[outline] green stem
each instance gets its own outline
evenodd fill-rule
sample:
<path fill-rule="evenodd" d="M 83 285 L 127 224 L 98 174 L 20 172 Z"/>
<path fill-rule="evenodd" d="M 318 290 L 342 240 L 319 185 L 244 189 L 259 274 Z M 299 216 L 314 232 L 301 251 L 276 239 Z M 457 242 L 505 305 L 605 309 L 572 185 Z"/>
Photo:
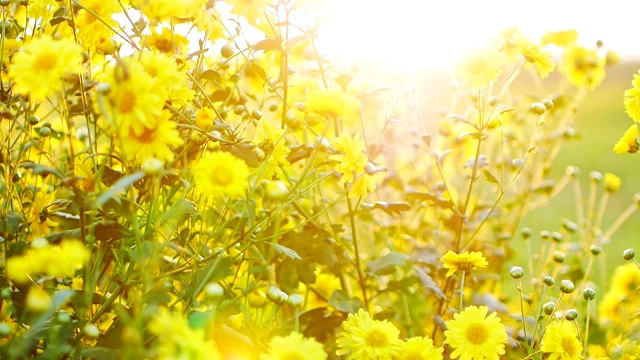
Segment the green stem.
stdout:
<path fill-rule="evenodd" d="M 459 311 L 462 311 L 464 307 L 464 286 L 466 274 L 466 272 L 464 269 L 462 272 L 460 284 L 459 305 Z"/>
<path fill-rule="evenodd" d="M 360 286 L 363 298 L 363 302 L 366 309 L 369 310 L 369 305 L 367 296 L 366 285 L 365 279 L 362 271 L 361 264 L 358 242 L 356 229 L 355 216 L 351 202 L 345 184 L 345 190 L 347 191 L 346 196 L 352 233 L 352 239 L 354 247 L 355 257 L 355 262 L 358 279 L 359 286 Z"/>

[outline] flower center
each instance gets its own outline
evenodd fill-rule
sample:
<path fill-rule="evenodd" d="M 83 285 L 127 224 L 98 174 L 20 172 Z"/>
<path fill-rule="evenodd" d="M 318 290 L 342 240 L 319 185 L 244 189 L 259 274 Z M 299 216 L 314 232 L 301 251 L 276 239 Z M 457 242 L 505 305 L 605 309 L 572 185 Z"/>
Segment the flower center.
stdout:
<path fill-rule="evenodd" d="M 220 185 L 227 185 L 231 183 L 232 183 L 233 178 L 233 174 L 231 170 L 227 167 L 222 166 L 217 168 L 216 171 L 211 172 L 210 176 L 211 178 L 212 183 Z"/>
<path fill-rule="evenodd" d="M 128 113 L 132 112 L 135 106 L 136 102 L 136 94 L 129 90 L 124 90 L 122 94 L 120 104 L 118 109 L 120 113 Z"/>
<path fill-rule="evenodd" d="M 50 71 L 55 68 L 57 62 L 55 54 L 50 54 L 46 52 L 36 56 L 34 60 L 34 68 L 41 71 Z"/>
<path fill-rule="evenodd" d="M 468 328 L 466 333 L 466 337 L 472 344 L 476 345 L 480 345 L 486 342 L 489 336 L 489 330 L 485 324 L 479 323 L 472 323 Z"/>
<path fill-rule="evenodd" d="M 371 346 L 372 347 L 383 347 L 387 345 L 388 344 L 388 340 L 386 334 L 379 330 L 375 329 L 367 333 L 366 340 L 367 345 Z"/>
<path fill-rule="evenodd" d="M 140 135 L 136 136 L 134 132 L 132 130 L 130 134 L 130 135 L 134 137 L 141 143 L 149 144 L 153 142 L 156 138 L 157 137 L 157 133 L 156 129 L 151 128 L 147 128 L 145 127 L 143 131 Z"/>
<path fill-rule="evenodd" d="M 577 354 L 578 350 L 576 349 L 574 339 L 570 337 L 563 337 L 562 340 L 562 347 L 566 353 L 572 356 Z"/>

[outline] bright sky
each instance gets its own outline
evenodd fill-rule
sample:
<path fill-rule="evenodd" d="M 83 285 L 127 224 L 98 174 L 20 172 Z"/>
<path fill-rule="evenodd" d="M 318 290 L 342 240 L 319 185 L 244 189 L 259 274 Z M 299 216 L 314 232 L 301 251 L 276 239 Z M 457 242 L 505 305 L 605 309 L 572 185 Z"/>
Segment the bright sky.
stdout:
<path fill-rule="evenodd" d="M 539 39 L 545 32 L 573 28 L 579 32 L 579 43 L 589 46 L 600 40 L 623 57 L 640 56 L 640 37 L 637 30 L 637 20 L 640 13 L 640 1 L 634 0 L 581 1 L 571 0 L 536 0 L 532 1 L 506 0 L 456 0 L 452 1 L 412 0 L 319 0 L 332 9 L 333 17 L 319 29 L 322 48 L 329 52 L 367 61 L 377 61 L 394 69 L 447 68 L 464 54 L 467 50 L 484 45 L 504 28 L 516 26 L 535 39 Z"/>

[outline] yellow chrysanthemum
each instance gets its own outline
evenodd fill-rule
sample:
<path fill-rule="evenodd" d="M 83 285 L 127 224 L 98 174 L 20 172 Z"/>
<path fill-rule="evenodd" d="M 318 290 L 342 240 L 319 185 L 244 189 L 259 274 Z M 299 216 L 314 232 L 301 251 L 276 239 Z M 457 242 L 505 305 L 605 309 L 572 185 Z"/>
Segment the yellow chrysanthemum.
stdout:
<path fill-rule="evenodd" d="M 44 237 L 50 233 L 50 228 L 59 225 L 47 215 L 48 211 L 47 209 L 55 200 L 55 192 L 48 192 L 44 190 L 39 190 L 34 196 L 27 215 L 27 222 L 29 225 L 29 236 L 32 238 Z"/>
<path fill-rule="evenodd" d="M 270 0 L 225 0 L 226 3 L 231 6 L 231 13 L 240 16 L 244 17 L 249 23 L 255 26 L 259 25 L 263 22 L 262 19 L 264 16 L 264 12 L 267 7 L 271 2 Z"/>
<path fill-rule="evenodd" d="M 354 179 L 354 173 L 361 173 L 368 160 L 364 152 L 365 144 L 360 138 L 359 132 L 353 137 L 345 132 L 333 142 L 333 144 L 337 150 L 344 154 L 336 154 L 329 156 L 330 159 L 338 162 L 334 169 L 338 172 L 342 173 L 341 183 L 344 184 Z"/>
<path fill-rule="evenodd" d="M 107 81 L 111 86 L 106 103 L 108 111 L 114 122 L 113 127 L 122 133 L 127 133 L 131 131 L 140 136 L 145 129 L 155 126 L 155 121 L 161 114 L 165 101 L 154 88 L 157 81 L 146 72 L 142 64 L 134 58 L 126 58 L 107 71 Z"/>
<path fill-rule="evenodd" d="M 488 86 L 490 82 L 496 81 L 502 72 L 502 67 L 504 59 L 498 50 L 493 46 L 487 48 L 478 50 L 465 58 L 461 64 L 457 67 L 456 72 L 459 77 L 463 79 L 464 83 L 474 88 L 483 88 Z"/>
<path fill-rule="evenodd" d="M 22 47 L 13 57 L 9 70 L 9 76 L 14 84 L 14 91 L 21 94 L 30 95 L 32 100 L 36 101 L 43 100 L 49 94 L 63 89 L 65 75 L 76 74 L 82 70 L 81 63 L 82 59 L 80 49 L 72 40 L 64 38 L 59 40 L 53 40 L 48 34 L 41 37 L 33 39 Z"/>
<path fill-rule="evenodd" d="M 513 38 L 514 42 L 527 62 L 527 66 L 533 63 L 541 79 L 548 77 L 549 73 L 553 71 L 555 67 L 555 63 L 552 59 L 552 54 L 549 52 L 542 49 L 528 38 L 519 34 L 514 34 Z"/>
<path fill-rule="evenodd" d="M 284 130 L 267 120 L 262 120 L 257 126 L 253 142 L 257 146 L 264 152 L 267 157 L 261 176 L 266 179 L 271 180 L 275 174 L 280 179 L 286 179 L 286 175 L 281 167 L 290 165 L 287 156 L 292 150 L 286 146 L 283 138 Z"/>
<path fill-rule="evenodd" d="M 444 332 L 446 337 L 445 344 L 450 344 L 454 350 L 451 355 L 452 358 L 459 358 L 462 360 L 496 360 L 505 353 L 505 345 L 507 341 L 507 334 L 505 328 L 500 319 L 495 312 L 487 315 L 489 309 L 485 306 L 470 306 L 461 312 L 454 314 L 454 319 L 446 322 L 447 330 Z"/>
<path fill-rule="evenodd" d="M 414 337 L 407 340 L 407 342 L 403 343 L 403 348 L 395 358 L 397 360 L 442 360 L 443 358 L 442 354 L 443 350 L 441 347 L 434 347 L 432 339 L 425 337 Z"/>
<path fill-rule="evenodd" d="M 613 275 L 611 279 L 611 286 L 610 291 L 611 291 L 626 295 L 635 295 L 640 297 L 640 272 L 637 267 L 633 262 L 632 262 L 616 267 Z"/>
<path fill-rule="evenodd" d="M 6 269 L 8 277 L 17 282 L 24 283 L 28 281 L 30 275 L 42 273 L 56 277 L 73 276 L 76 269 L 80 267 L 89 260 L 90 253 L 82 243 L 76 240 L 64 240 L 58 245 L 50 245 L 43 237 L 32 241 L 32 249 L 24 255 L 11 257 L 7 261 Z"/>
<path fill-rule="evenodd" d="M 213 110 L 207 106 L 200 109 L 196 114 L 195 120 L 195 124 L 200 128 L 205 131 L 209 131 L 213 128 L 213 124 L 216 116 Z"/>
<path fill-rule="evenodd" d="M 367 359 L 390 360 L 394 358 L 402 348 L 402 343 L 399 339 L 399 330 L 392 324 L 385 320 L 381 321 L 372 319 L 369 313 L 360 308 L 357 314 L 350 314 L 348 318 L 343 324 L 343 329 L 336 341 L 339 348 L 336 352 L 337 355 L 347 355 L 347 359 Z"/>
<path fill-rule="evenodd" d="M 349 197 L 356 197 L 365 196 L 370 193 L 377 189 L 377 185 L 381 180 L 382 175 L 378 173 L 371 175 L 364 173 L 357 177 L 353 183 L 349 192 Z"/>
<path fill-rule="evenodd" d="M 620 188 L 621 184 L 621 179 L 613 173 L 608 173 L 608 172 L 604 174 L 604 182 L 603 180 L 604 186 L 606 191 L 611 193 L 615 192 Z"/>
<path fill-rule="evenodd" d="M 168 20 L 173 18 L 178 19 L 185 19 L 194 17 L 197 12 L 207 0 L 186 0 L 182 1 L 166 0 L 131 0 L 131 5 L 140 11 L 150 19 L 161 21 Z"/>
<path fill-rule="evenodd" d="M 628 128 L 618 142 L 614 145 L 614 151 L 619 154 L 630 153 L 636 153 L 639 149 L 640 144 L 638 142 L 639 137 L 638 126 L 637 124 L 633 124 Z"/>
<path fill-rule="evenodd" d="M 606 59 L 599 56 L 596 50 L 588 49 L 574 44 L 566 49 L 564 57 L 564 72 L 570 82 L 577 87 L 584 87 L 593 89 L 601 83 L 605 76 L 605 67 Z"/>
<path fill-rule="evenodd" d="M 579 360 L 583 359 L 582 352 L 582 345 L 578 339 L 578 334 L 574 323 L 568 321 L 562 320 L 553 323 L 548 326 L 543 337 L 541 350 L 545 353 L 549 353 L 548 360 Z"/>
<path fill-rule="evenodd" d="M 195 166 L 193 170 L 196 182 L 201 191 L 212 197 L 227 196 L 232 197 L 240 197 L 244 195 L 248 184 L 247 180 L 250 174 L 249 168 L 245 162 L 230 153 L 219 151 L 205 154 Z"/>
<path fill-rule="evenodd" d="M 636 122 L 640 122 L 640 74 L 634 74 L 634 77 L 632 81 L 632 88 L 625 91 L 624 96 L 624 103 L 627 114 Z"/>
<path fill-rule="evenodd" d="M 156 119 L 154 127 L 145 127 L 141 134 L 137 134 L 130 129 L 128 133 L 119 135 L 122 137 L 122 148 L 127 157 L 141 162 L 148 158 L 156 158 L 164 162 L 172 161 L 174 158 L 174 153 L 171 147 L 176 147 L 181 145 L 183 141 L 176 127 L 176 123 L 171 118 L 171 113 L 167 110 L 163 110 L 162 114 Z"/>
<path fill-rule="evenodd" d="M 311 338 L 306 338 L 301 334 L 297 332 L 293 332 L 286 337 L 276 336 L 269 343 L 267 353 L 261 355 L 260 360 L 323 360 L 327 359 L 327 354 L 324 349 L 322 344 Z"/>
<path fill-rule="evenodd" d="M 123 10 L 116 0 L 82 0 L 80 3 L 81 7 L 74 19 L 74 23 L 78 31 L 77 37 L 86 46 L 98 46 L 103 41 L 114 36 L 113 30 L 118 28 L 118 22 L 112 19 L 112 15 Z"/>
<path fill-rule="evenodd" d="M 195 92 L 188 88 L 188 78 L 186 74 L 180 71 L 175 59 L 162 53 L 145 51 L 140 54 L 140 61 L 144 67 L 145 72 L 151 76 L 155 81 L 156 84 L 152 90 L 162 98 L 173 102 L 175 99 L 186 95 L 186 98 L 181 100 L 189 101 L 194 98 Z M 179 94 L 184 90 L 188 94 Z"/>
<path fill-rule="evenodd" d="M 327 90 L 320 90 L 309 93 L 305 101 L 306 111 L 310 113 L 314 113 L 323 116 L 328 119 L 332 119 L 336 118 L 341 119 L 345 124 L 350 124 L 358 119 L 359 102 L 351 95 L 343 92 L 339 89 L 329 89 Z"/>
<path fill-rule="evenodd" d="M 217 360 L 223 359 L 213 341 L 206 338 L 204 329 L 194 329 L 190 327 L 186 317 L 179 313 L 173 313 L 163 307 L 159 311 L 152 319 L 149 325 L 149 331 L 157 336 L 158 346 L 158 359 L 168 359 Z"/>
<path fill-rule="evenodd" d="M 469 271 L 477 267 L 485 267 L 489 265 L 482 253 L 478 252 L 471 252 L 465 251 L 464 253 L 458 254 L 452 251 L 448 251 L 442 258 L 442 261 L 444 265 L 444 268 L 449 269 L 446 275 L 446 277 L 453 275 L 457 271 Z"/>
<path fill-rule="evenodd" d="M 146 42 L 149 47 L 167 55 L 180 54 L 188 50 L 189 40 L 180 34 L 174 32 L 167 28 L 162 28 L 161 33 L 158 33 L 156 29 L 151 29 L 151 35 L 146 38 Z"/>
<path fill-rule="evenodd" d="M 568 47 L 575 44 L 577 40 L 578 36 L 578 32 L 572 28 L 567 30 L 562 30 L 554 32 L 548 32 L 542 37 L 541 42 L 541 46 L 554 45 L 561 47 Z"/>

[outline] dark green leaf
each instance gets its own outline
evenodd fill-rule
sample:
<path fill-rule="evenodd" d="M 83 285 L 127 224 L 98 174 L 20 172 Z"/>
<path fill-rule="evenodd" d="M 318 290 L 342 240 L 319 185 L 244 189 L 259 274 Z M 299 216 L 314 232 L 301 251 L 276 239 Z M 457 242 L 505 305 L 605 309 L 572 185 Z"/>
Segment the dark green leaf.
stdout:
<path fill-rule="evenodd" d="M 40 175 L 44 178 L 51 174 L 59 178 L 60 179 L 64 179 L 64 175 L 57 169 L 48 167 L 40 164 L 29 162 L 31 163 L 26 163 L 20 164 L 20 167 L 31 169 L 34 175 Z"/>
<path fill-rule="evenodd" d="M 328 303 L 340 311 L 348 313 L 353 313 L 357 312 L 361 308 L 363 308 L 363 305 L 360 299 L 356 298 L 349 298 L 347 294 L 342 290 L 335 290 L 332 294 L 330 298 Z"/>
<path fill-rule="evenodd" d="M 215 261 L 211 262 L 198 271 L 194 284 L 195 288 L 193 295 L 194 299 L 199 294 L 207 283 L 212 282 L 216 282 L 221 280 L 228 276 L 233 275 L 233 259 L 230 257 L 218 256 Z"/>
<path fill-rule="evenodd" d="M 161 216 L 158 222 L 158 225 L 166 239 L 180 226 L 188 219 L 197 213 L 196 204 L 193 202 L 183 198 L 179 198 L 171 207 L 170 209 Z"/>
<path fill-rule="evenodd" d="M 118 180 L 113 186 L 98 197 L 94 204 L 96 208 L 98 208 L 105 204 L 108 200 L 113 199 L 117 201 L 117 196 L 120 191 L 131 186 L 136 182 L 144 178 L 145 174 L 143 171 L 139 171 L 132 174 L 126 176 Z"/>
<path fill-rule="evenodd" d="M 405 254 L 397 252 L 392 252 L 382 257 L 366 263 L 370 271 L 376 274 L 381 275 L 387 274 L 394 270 L 395 267 L 400 266 L 404 266 L 406 262 L 410 257 Z"/>
<path fill-rule="evenodd" d="M 212 81 L 219 83 L 221 83 L 222 79 L 222 76 L 216 71 L 211 69 L 203 71 L 200 75 L 200 79 L 204 79 Z"/>

